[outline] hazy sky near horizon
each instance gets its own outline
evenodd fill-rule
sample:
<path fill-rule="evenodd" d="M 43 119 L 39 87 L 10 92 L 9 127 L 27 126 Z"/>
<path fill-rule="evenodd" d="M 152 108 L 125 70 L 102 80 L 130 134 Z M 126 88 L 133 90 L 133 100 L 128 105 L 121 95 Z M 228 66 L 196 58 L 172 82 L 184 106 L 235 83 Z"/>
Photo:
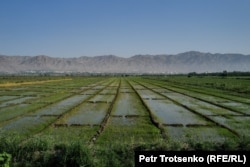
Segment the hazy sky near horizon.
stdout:
<path fill-rule="evenodd" d="M 0 54 L 11 55 L 26 55 L 30 56 L 41 55 L 46 55 L 54 57 L 70 57 L 91 56 L 106 55 L 111 54 L 123 57 L 129 57 L 138 54 L 175 54 L 192 50 L 204 52 L 219 53 L 235 53 L 250 54 L 250 0 L 0 0 Z"/>

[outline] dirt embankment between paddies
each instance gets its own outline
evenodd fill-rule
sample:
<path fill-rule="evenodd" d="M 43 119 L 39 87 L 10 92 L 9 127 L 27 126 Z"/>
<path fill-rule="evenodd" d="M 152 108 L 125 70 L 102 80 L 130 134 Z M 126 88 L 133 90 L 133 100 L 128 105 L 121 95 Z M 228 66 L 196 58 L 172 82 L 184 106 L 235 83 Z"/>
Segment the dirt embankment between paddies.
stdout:
<path fill-rule="evenodd" d="M 66 78 L 68 79 L 63 79 L 49 80 L 38 81 L 24 82 L 17 82 L 19 83 L 13 82 L 9 82 L 0 84 L 0 87 L 11 87 L 16 86 L 27 85 L 40 84 L 52 82 L 56 82 L 68 80 L 73 80 L 70 78 Z"/>

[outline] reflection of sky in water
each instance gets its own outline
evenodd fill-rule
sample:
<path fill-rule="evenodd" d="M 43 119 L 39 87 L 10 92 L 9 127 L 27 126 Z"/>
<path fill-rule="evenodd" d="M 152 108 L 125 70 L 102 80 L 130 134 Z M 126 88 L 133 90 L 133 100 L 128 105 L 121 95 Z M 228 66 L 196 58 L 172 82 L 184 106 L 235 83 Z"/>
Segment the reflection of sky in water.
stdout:
<path fill-rule="evenodd" d="M 40 115 L 50 115 L 48 114 L 54 115 L 58 114 L 59 115 L 63 113 L 68 109 L 69 109 L 74 106 L 85 100 L 85 99 L 89 97 L 89 95 L 75 95 L 75 96 L 68 98 L 57 103 L 42 109 L 35 113 L 33 114 Z"/>
<path fill-rule="evenodd" d="M 182 124 L 184 125 L 189 124 L 208 124 L 208 122 L 204 119 L 189 111 L 184 108 L 177 105 L 173 103 L 166 100 L 145 100 L 148 106 L 151 110 L 153 113 L 161 123 L 170 124 Z"/>
<path fill-rule="evenodd" d="M 38 117 L 23 117 L 17 120 L 11 122 L 3 126 L 2 125 L 2 130 L 6 131 L 10 131 L 12 130 L 17 131 L 21 133 L 25 133 L 29 131 L 29 129 L 35 129 L 35 126 L 40 126 L 40 124 L 44 124 L 49 121 L 54 119 L 56 118 L 50 117 L 42 117 L 36 116 Z"/>
<path fill-rule="evenodd" d="M 70 124 L 101 124 L 101 123 L 105 117 L 106 116 L 109 105 L 110 104 L 99 104 L 101 103 L 95 104 L 85 103 L 85 104 L 81 106 L 78 110 L 68 117 L 65 121 L 65 123 Z"/>

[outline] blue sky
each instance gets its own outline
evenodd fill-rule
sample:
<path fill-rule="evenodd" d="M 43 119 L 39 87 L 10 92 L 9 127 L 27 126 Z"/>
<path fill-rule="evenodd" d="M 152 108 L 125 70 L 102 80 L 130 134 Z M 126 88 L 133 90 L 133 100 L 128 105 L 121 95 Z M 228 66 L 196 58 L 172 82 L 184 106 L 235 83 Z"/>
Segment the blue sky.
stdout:
<path fill-rule="evenodd" d="M 54 57 L 70 57 L 93 56 L 113 54 L 122 57 L 129 57 L 138 54 L 175 54 L 192 50 L 204 52 L 219 53 L 235 53 L 250 54 L 250 0 L 0 0 L 0 54 L 11 55 L 26 55 L 33 56 L 42 54 Z"/>

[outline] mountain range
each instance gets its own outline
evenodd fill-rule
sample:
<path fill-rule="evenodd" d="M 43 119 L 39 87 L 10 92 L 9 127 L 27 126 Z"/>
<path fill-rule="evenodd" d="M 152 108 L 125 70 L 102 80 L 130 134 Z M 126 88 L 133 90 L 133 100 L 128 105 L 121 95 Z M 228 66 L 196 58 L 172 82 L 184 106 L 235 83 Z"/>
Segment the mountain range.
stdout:
<path fill-rule="evenodd" d="M 250 55 L 236 54 L 218 54 L 204 53 L 195 51 L 191 51 L 173 55 L 137 55 L 127 58 L 119 57 L 112 55 L 90 57 L 84 56 L 76 58 L 59 58 L 42 55 L 36 56 L 12 56 L 0 55 L 0 73 L 9 73 L 36 72 L 57 72 L 61 73 L 76 72 L 85 73 L 83 72 L 94 73 L 152 73 L 150 74 L 159 73 L 184 73 L 195 72 L 199 73 L 208 72 L 235 71 L 250 71 Z"/>

